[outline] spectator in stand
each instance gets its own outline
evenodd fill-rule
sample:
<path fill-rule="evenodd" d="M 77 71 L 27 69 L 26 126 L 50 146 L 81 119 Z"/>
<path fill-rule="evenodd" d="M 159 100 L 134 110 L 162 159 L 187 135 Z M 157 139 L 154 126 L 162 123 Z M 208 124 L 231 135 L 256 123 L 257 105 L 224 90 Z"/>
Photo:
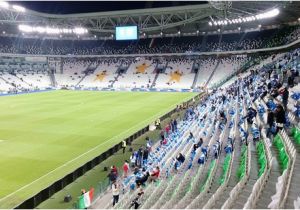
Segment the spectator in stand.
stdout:
<path fill-rule="evenodd" d="M 285 112 L 282 106 L 278 104 L 274 114 L 275 115 L 276 123 L 276 134 L 281 130 L 283 129 L 284 124 L 286 121 L 285 116 Z"/>
<path fill-rule="evenodd" d="M 208 159 L 208 146 L 205 146 L 201 147 L 201 150 L 203 154 L 205 154 L 206 159 Z"/>
<path fill-rule="evenodd" d="M 110 184 L 116 181 L 117 179 L 117 174 L 112 170 L 111 170 L 107 177 L 109 178 Z"/>
<path fill-rule="evenodd" d="M 282 103 L 285 110 L 287 110 L 288 99 L 289 97 L 289 93 L 287 85 L 283 85 L 285 86 L 279 90 L 279 93 L 282 97 Z"/>
<path fill-rule="evenodd" d="M 127 144 L 125 140 L 123 140 L 122 143 L 123 155 L 125 153 Z"/>
<path fill-rule="evenodd" d="M 136 180 L 136 184 L 139 188 L 141 185 L 145 185 L 145 184 L 147 181 L 150 175 L 149 171 L 148 173 L 147 171 L 144 175 L 143 173 L 141 177 L 137 177 Z"/>
<path fill-rule="evenodd" d="M 131 166 L 133 169 L 136 165 L 136 156 L 134 152 L 133 152 L 131 156 L 130 155 L 130 160 Z"/>
<path fill-rule="evenodd" d="M 146 147 L 149 153 L 152 151 L 152 141 L 148 138 L 150 137 L 146 137 Z"/>
<path fill-rule="evenodd" d="M 233 150 L 232 148 L 232 144 L 230 143 L 228 143 L 225 147 L 224 149 L 226 153 L 227 154 L 231 154 Z"/>
<path fill-rule="evenodd" d="M 164 131 L 162 129 L 160 132 L 161 141 L 160 139 L 160 144 L 162 145 L 165 138 Z"/>
<path fill-rule="evenodd" d="M 267 137 L 269 138 L 270 136 L 272 127 L 274 127 L 274 114 L 270 108 L 268 108 L 267 113 L 267 127 L 268 125 L 267 130 Z"/>
<path fill-rule="evenodd" d="M 195 152 L 198 148 L 198 144 L 194 144 L 193 147 L 193 151 Z"/>
<path fill-rule="evenodd" d="M 247 122 L 250 124 L 254 123 L 253 122 L 253 118 L 255 118 L 257 114 L 256 110 L 254 108 L 250 107 L 249 106 L 247 114 L 244 118 L 244 119 L 247 118 Z"/>
<path fill-rule="evenodd" d="M 198 160 L 198 164 L 203 165 L 205 163 L 206 157 L 204 153 L 202 152 Z"/>
<path fill-rule="evenodd" d="M 155 122 L 155 126 L 159 129 L 161 129 L 161 124 L 160 119 L 157 119 Z"/>
<path fill-rule="evenodd" d="M 185 159 L 185 156 L 181 153 L 180 152 L 176 158 L 177 162 L 176 160 L 175 166 L 175 170 L 177 171 L 180 165 L 184 163 Z"/>
<path fill-rule="evenodd" d="M 201 147 L 203 143 L 203 139 L 201 137 L 198 142 L 198 144 L 197 142 L 199 149 Z"/>
<path fill-rule="evenodd" d="M 128 175 L 129 168 L 129 164 L 127 160 L 126 159 L 123 165 L 123 170 L 125 179 Z"/>
<path fill-rule="evenodd" d="M 140 202 L 142 194 L 142 193 L 139 192 L 136 198 L 134 198 L 133 202 L 132 200 L 130 205 L 129 208 L 130 210 L 133 206 L 135 208 L 133 209 L 138 209 L 141 204 Z"/>
<path fill-rule="evenodd" d="M 171 127 L 170 129 L 170 124 L 167 124 L 165 128 L 165 133 L 167 138 L 169 135 L 169 134 Z"/>
<path fill-rule="evenodd" d="M 175 131 L 177 131 L 177 120 L 175 118 L 173 121 Z"/>
<path fill-rule="evenodd" d="M 149 180 L 150 182 L 155 181 L 159 178 L 160 173 L 160 169 L 158 165 L 153 171 L 150 176 Z"/>
<path fill-rule="evenodd" d="M 113 202 L 113 206 L 115 206 L 115 204 L 117 204 L 119 200 L 119 196 L 120 190 L 119 185 L 115 180 L 112 185 Z"/>
<path fill-rule="evenodd" d="M 143 165 L 143 149 L 141 146 L 138 151 L 137 161 L 137 165 L 138 167 L 142 167 Z"/>
<path fill-rule="evenodd" d="M 146 165 L 148 161 L 149 152 L 148 148 L 145 148 L 143 152 L 143 165 Z"/>

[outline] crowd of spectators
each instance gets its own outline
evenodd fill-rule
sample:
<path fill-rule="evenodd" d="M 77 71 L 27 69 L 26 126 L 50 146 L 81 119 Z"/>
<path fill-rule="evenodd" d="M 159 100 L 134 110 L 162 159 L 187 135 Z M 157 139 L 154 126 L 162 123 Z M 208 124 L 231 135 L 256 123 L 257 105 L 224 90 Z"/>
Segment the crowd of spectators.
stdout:
<path fill-rule="evenodd" d="M 221 38 L 219 35 L 208 35 L 207 38 L 203 36 L 185 37 L 179 37 L 171 38 L 167 37 L 154 39 L 154 41 L 147 39 L 129 42 L 120 42 L 109 40 L 105 41 L 89 40 L 91 41 L 76 40 L 72 41 L 68 40 L 52 40 L 12 39 L 2 38 L 0 45 L 0 53 L 42 54 L 65 55 L 88 55 L 107 54 L 111 55 L 116 54 L 143 54 L 166 53 L 180 53 L 206 51 L 228 51 L 238 49 L 246 50 L 277 46 L 295 41 L 299 38 L 299 32 L 300 28 L 297 26 L 280 29 L 274 29 L 261 32 L 251 32 L 232 35 L 233 34 L 223 34 Z"/>

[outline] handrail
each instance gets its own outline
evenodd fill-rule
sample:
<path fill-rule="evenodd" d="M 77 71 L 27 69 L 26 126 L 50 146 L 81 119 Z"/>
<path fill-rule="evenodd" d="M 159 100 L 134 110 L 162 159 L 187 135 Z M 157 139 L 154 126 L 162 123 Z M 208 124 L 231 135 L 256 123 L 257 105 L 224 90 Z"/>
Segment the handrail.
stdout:
<path fill-rule="evenodd" d="M 219 197 L 224 190 L 226 188 L 227 188 L 228 183 L 231 176 L 232 167 L 233 163 L 233 160 L 235 156 L 235 151 L 234 149 L 231 155 L 230 165 L 226 175 L 226 177 L 225 181 L 217 190 L 207 202 L 203 208 L 204 209 L 208 209 L 212 208 L 212 206 L 215 202 L 218 197 L 219 199 Z M 235 128 L 234 126 L 235 136 L 238 131 L 238 127 L 239 113 L 238 109 L 239 110 L 238 102 L 237 100 L 236 109 L 237 111 L 235 117 Z M 235 141 L 234 145 L 236 143 Z"/>

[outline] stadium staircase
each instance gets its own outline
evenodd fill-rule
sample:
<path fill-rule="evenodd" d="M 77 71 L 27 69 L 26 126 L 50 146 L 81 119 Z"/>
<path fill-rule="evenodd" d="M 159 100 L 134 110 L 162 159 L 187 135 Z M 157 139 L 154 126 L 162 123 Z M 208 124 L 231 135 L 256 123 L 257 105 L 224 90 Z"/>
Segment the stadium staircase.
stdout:
<path fill-rule="evenodd" d="M 12 86 L 12 87 L 18 89 L 16 90 L 21 90 L 22 88 L 23 87 L 19 87 L 15 84 L 11 82 L 9 82 L 9 81 L 2 77 L 0 77 L 3 81 Z"/>
<path fill-rule="evenodd" d="M 160 73 L 161 73 L 165 71 L 167 67 L 168 63 L 167 61 L 166 64 L 162 70 L 162 72 L 159 71 L 158 68 L 159 62 L 157 62 L 156 65 L 155 69 L 154 67 L 155 76 L 151 85 L 150 88 L 155 88 L 157 79 L 158 79 Z"/>
<path fill-rule="evenodd" d="M 204 36 L 201 43 L 200 49 L 196 50 L 197 51 L 203 52 L 206 51 L 206 47 L 207 37 L 209 36 L 205 35 Z"/>
<path fill-rule="evenodd" d="M 10 73 L 10 75 L 14 76 L 16 78 L 21 82 L 27 84 L 29 86 L 31 86 L 31 84 L 29 84 L 29 83 L 25 81 L 21 78 L 15 74 L 14 73 Z"/>
<path fill-rule="evenodd" d="M 94 72 L 100 64 L 99 62 L 96 66 L 93 66 L 92 68 L 93 63 L 92 62 L 86 67 L 87 68 L 83 71 L 84 75 L 78 82 L 75 86 L 76 87 L 78 87 L 80 84 L 89 74 Z"/>
<path fill-rule="evenodd" d="M 247 34 L 247 32 L 244 32 L 243 35 L 242 35 L 237 43 L 236 47 L 235 45 L 235 50 L 237 50 L 241 47 L 243 46 L 240 46 L 240 45 L 246 36 Z"/>
<path fill-rule="evenodd" d="M 49 76 L 51 83 L 52 86 L 55 87 L 57 86 L 57 82 L 56 81 L 54 72 L 49 72 Z"/>
<path fill-rule="evenodd" d="M 209 84 L 214 75 L 215 71 L 216 71 L 220 63 L 220 60 L 218 60 L 217 64 L 210 75 L 205 84 L 204 87 L 208 87 Z"/>
<path fill-rule="evenodd" d="M 199 75 L 200 69 L 200 65 L 198 62 L 197 66 L 198 64 L 197 71 L 195 74 L 191 88 L 194 89 L 197 83 Z M 192 69 L 195 69 L 196 60 L 194 60 L 193 64 Z"/>
<path fill-rule="evenodd" d="M 12 87 L 16 87 L 15 84 L 12 83 L 8 81 L 2 77 L 0 76 L 1 81 L 2 80 L 7 84 L 11 85 Z"/>
<path fill-rule="evenodd" d="M 155 76 L 151 85 L 150 88 L 154 88 L 156 84 L 157 79 L 159 76 L 159 72 L 158 70 L 155 74 Z"/>

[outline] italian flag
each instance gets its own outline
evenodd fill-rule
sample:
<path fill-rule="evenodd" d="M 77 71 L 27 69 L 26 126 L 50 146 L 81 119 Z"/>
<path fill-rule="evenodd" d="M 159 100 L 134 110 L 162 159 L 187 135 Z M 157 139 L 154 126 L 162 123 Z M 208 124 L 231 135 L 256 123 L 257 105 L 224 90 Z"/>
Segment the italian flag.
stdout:
<path fill-rule="evenodd" d="M 94 188 L 91 188 L 90 191 L 89 191 L 85 193 L 79 197 L 78 206 L 79 209 L 83 209 L 87 208 L 91 205 L 93 198 L 94 192 Z"/>

